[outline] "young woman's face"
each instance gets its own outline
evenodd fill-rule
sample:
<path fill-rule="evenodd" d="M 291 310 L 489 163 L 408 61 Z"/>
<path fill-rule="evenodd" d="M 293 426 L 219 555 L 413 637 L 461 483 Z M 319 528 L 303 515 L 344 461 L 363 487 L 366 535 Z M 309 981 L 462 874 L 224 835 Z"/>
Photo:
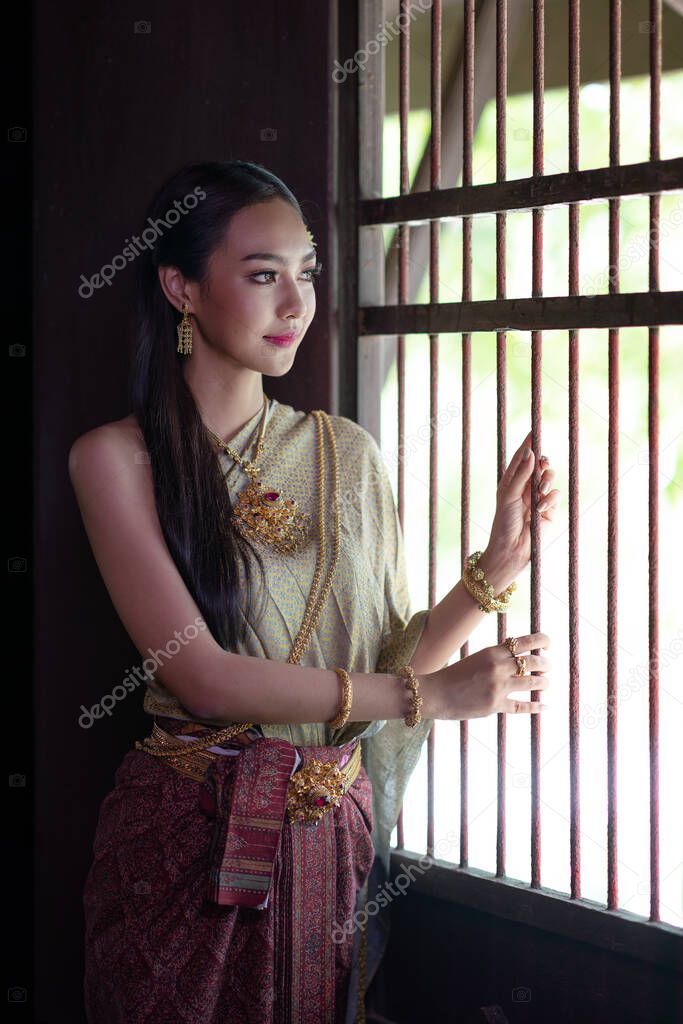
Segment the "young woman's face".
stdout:
<path fill-rule="evenodd" d="M 241 366 L 272 376 L 284 374 L 290 369 L 297 351 L 315 313 L 316 301 L 313 271 L 317 260 L 305 226 L 296 210 L 285 200 L 277 198 L 242 209 L 231 219 L 222 246 L 212 254 L 208 281 L 202 289 L 198 284 L 189 283 L 187 289 L 192 299 L 191 309 L 194 334 L 200 333 L 202 342 L 211 349 L 222 353 Z M 292 343 L 280 344 L 268 339 L 295 334 Z"/>

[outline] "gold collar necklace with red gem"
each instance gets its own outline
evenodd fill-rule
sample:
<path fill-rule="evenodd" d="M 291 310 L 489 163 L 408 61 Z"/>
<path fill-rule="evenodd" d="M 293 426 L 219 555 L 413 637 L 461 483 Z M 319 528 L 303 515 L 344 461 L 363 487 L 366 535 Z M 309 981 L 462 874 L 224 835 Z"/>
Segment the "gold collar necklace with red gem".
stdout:
<path fill-rule="evenodd" d="M 208 432 L 214 442 L 232 458 L 250 476 L 250 483 L 239 494 L 233 509 L 232 522 L 244 537 L 260 541 L 273 547 L 281 553 L 295 553 L 305 541 L 310 517 L 298 508 L 296 501 L 284 498 L 281 490 L 264 486 L 258 478 L 261 469 L 257 464 L 264 446 L 265 428 L 270 401 L 264 393 L 264 406 L 253 460 L 248 460 L 235 451 L 207 427 Z"/>

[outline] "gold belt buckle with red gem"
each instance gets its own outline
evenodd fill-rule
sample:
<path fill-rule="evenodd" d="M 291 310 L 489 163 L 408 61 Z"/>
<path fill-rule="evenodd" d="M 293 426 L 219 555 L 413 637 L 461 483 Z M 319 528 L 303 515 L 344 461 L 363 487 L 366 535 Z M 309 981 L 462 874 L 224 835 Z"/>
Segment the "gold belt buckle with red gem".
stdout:
<path fill-rule="evenodd" d="M 345 791 L 344 786 L 345 777 L 336 761 L 326 762 L 314 758 L 293 774 L 288 784 L 287 812 L 290 823 L 298 821 L 315 823 L 334 806 L 338 806 Z"/>

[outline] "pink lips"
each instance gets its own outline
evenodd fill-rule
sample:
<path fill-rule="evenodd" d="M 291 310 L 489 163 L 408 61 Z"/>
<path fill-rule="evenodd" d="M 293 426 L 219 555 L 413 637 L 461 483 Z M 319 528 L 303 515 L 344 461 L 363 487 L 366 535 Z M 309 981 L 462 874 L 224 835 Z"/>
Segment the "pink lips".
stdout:
<path fill-rule="evenodd" d="M 296 332 L 278 336 L 263 336 L 269 341 L 277 345 L 286 346 L 294 342 L 297 336 Z"/>

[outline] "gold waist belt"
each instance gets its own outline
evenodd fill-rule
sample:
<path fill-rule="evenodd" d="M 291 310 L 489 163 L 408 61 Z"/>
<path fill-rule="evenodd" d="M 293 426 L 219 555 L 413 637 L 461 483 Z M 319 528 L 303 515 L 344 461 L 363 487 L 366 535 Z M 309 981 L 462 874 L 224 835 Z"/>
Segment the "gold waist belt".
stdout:
<path fill-rule="evenodd" d="M 362 761 L 361 743 L 358 739 L 351 755 L 341 768 L 337 759 L 327 761 L 313 757 L 296 770 L 289 780 L 287 798 L 287 810 L 289 821 L 302 821 L 315 822 L 334 806 L 338 806 L 342 797 L 353 784 L 358 775 Z M 173 734 L 161 729 L 155 721 L 151 736 L 147 737 L 142 744 L 136 743 L 137 749 L 161 758 L 178 772 L 197 781 L 203 781 L 208 766 L 217 758 L 225 756 L 205 748 L 193 750 L 195 741 L 179 741 Z M 239 743 L 228 742 L 223 745 L 238 751 L 257 739 L 264 741 L 264 737 L 249 737 L 243 732 Z M 178 748 L 178 742 L 182 743 L 182 749 Z M 297 749 L 305 751 L 304 747 Z"/>

